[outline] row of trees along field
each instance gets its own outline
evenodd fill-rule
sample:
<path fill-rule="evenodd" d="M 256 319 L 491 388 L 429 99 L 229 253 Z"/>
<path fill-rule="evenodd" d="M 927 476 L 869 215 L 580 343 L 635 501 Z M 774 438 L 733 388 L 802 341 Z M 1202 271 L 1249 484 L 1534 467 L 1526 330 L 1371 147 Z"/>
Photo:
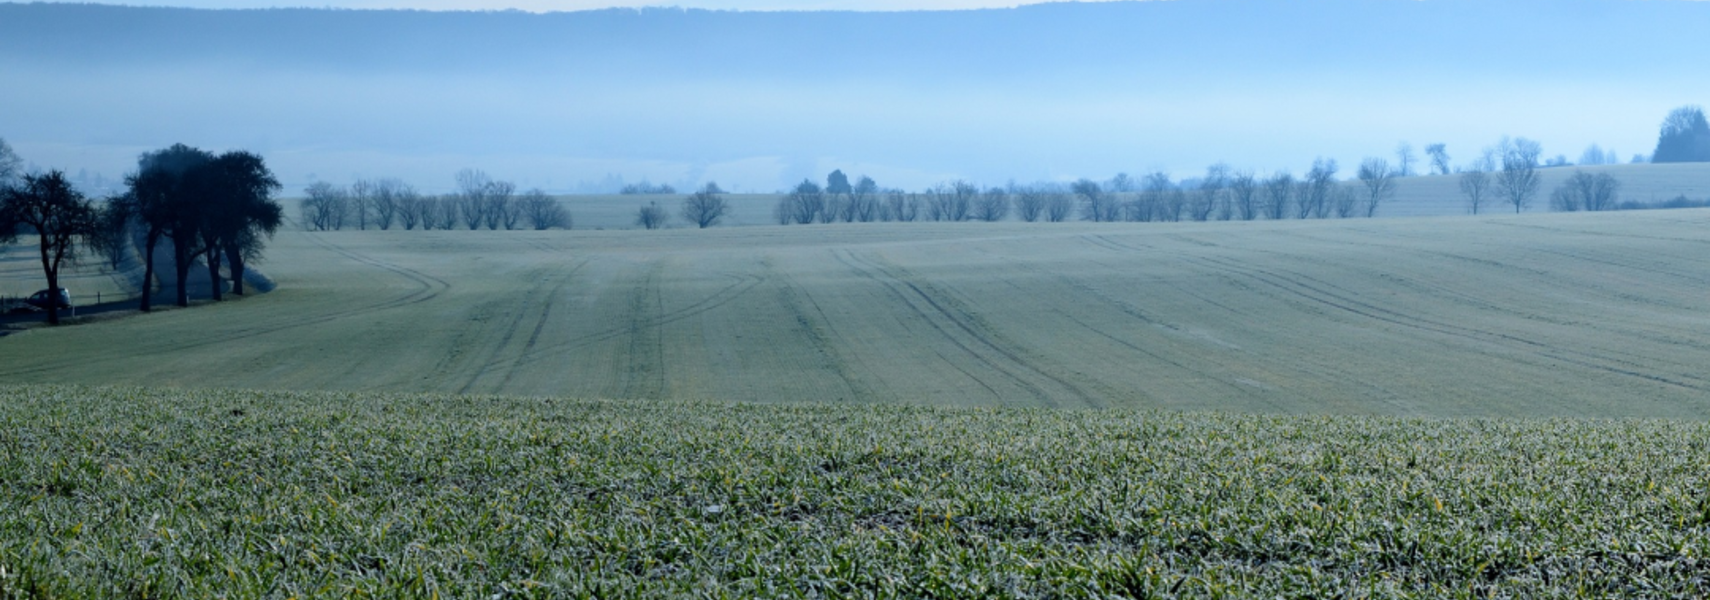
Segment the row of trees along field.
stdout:
<path fill-rule="evenodd" d="M 1302 178 L 1284 170 L 1265 177 L 1216 163 L 1199 178 L 1176 181 L 1166 172 L 1154 172 L 1137 179 L 1123 173 L 1103 183 L 1084 178 L 1069 184 L 1046 183 L 983 188 L 965 181 L 947 182 L 920 193 L 880 188 L 872 178 L 862 175 L 853 185 L 840 169 L 830 173 L 824 186 L 806 179 L 784 194 L 773 211 L 777 224 L 892 221 L 1001 221 L 1013 215 L 1023 221 L 1061 222 L 1077 216 L 1088 221 L 1181 221 L 1371 217 L 1396 193 L 1398 178 L 1411 177 L 1417 157 L 1411 145 L 1404 142 L 1396 148 L 1394 166 L 1384 157 L 1367 157 L 1348 182 L 1338 179 L 1337 161 L 1319 158 Z M 1453 168 L 1446 144 L 1436 143 L 1424 147 L 1431 175 L 1458 175 L 1458 185 L 1473 215 L 1495 207 L 1512 208 L 1517 214 L 1531 207 L 1541 188 L 1540 169 L 1571 166 L 1565 156 L 1544 159 L 1542 145 L 1532 139 L 1504 137 L 1463 167 Z M 1710 127 L 1701 108 L 1687 105 L 1671 112 L 1662 125 L 1656 152 L 1650 157 L 1635 155 L 1632 162 L 1710 162 Z M 1617 209 L 1621 184 L 1608 173 L 1575 172 L 1550 195 L 1550 208 L 1561 211 Z M 1593 144 L 1580 155 L 1580 165 L 1616 164 L 1617 154 Z M 652 223 L 648 216 L 662 214 L 656 206 L 643 207 L 638 223 Z M 685 201 L 685 219 L 690 208 L 693 198 Z"/>
<path fill-rule="evenodd" d="M 181 144 L 140 155 L 137 171 L 126 178 L 127 190 L 98 201 L 82 194 L 67 181 L 63 172 L 19 173 L 17 155 L 0 139 L 0 234 L 10 243 L 21 233 L 36 236 L 48 290 L 58 289 L 61 269 L 77 261 L 82 250 L 96 254 L 116 269 L 141 241 L 144 274 L 139 309 L 150 311 L 156 247 L 163 240 L 171 243 L 176 277 L 176 304 L 188 307 L 187 279 L 196 259 L 204 260 L 212 283 L 211 296 L 218 301 L 223 293 L 222 263 L 226 267 L 234 294 L 244 294 L 243 277 L 247 263 L 260 259 L 265 242 L 281 225 L 283 212 L 271 195 L 281 187 L 260 156 L 240 150 L 217 155 Z M 49 303 L 48 323 L 59 324 L 58 308 Z"/>
<path fill-rule="evenodd" d="M 324 182 L 310 184 L 301 203 L 301 223 L 309 230 L 340 230 L 346 228 L 388 230 L 395 226 L 406 230 L 467 229 L 511 230 L 523 227 L 538 230 L 573 227 L 572 217 L 557 200 L 537 188 L 518 194 L 513 183 L 494 179 L 480 170 L 466 169 L 456 174 L 457 192 L 445 195 L 422 195 L 408 184 L 395 179 L 359 180 L 349 186 L 337 186 Z"/>

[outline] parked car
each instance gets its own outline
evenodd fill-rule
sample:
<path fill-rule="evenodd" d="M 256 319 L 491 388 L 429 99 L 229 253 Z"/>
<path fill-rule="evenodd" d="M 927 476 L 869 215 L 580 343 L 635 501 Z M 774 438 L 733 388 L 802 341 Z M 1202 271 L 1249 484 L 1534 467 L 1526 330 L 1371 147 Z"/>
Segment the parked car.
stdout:
<path fill-rule="evenodd" d="M 42 310 L 47 310 L 51 305 L 61 309 L 71 309 L 71 298 L 66 288 L 58 288 L 54 290 L 39 290 L 24 301 L 29 305 Z"/>

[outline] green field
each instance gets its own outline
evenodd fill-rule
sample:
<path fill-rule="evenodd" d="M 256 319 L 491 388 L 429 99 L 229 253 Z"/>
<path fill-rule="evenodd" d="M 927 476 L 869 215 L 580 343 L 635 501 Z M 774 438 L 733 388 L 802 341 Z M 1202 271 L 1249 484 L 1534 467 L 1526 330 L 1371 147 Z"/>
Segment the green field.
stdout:
<path fill-rule="evenodd" d="M 108 313 L 65 327 L 11 328 L 0 350 L 0 598 L 153 597 L 1116 597 L 1698 597 L 1710 584 L 1710 295 L 1710 209 L 1617 213 L 1178 224 L 868 224 L 654 231 L 280 232 L 260 266 L 279 286 L 267 294 L 143 315 Z M 30 265 L 10 249 L 0 273 L 13 287 L 28 288 Z M 123 283 L 87 264 L 73 281 Z"/>
<path fill-rule="evenodd" d="M 1710 415 L 1710 308 L 1703 275 L 1710 270 L 1710 210 L 1623 213 L 1196 224 L 866 224 L 645 232 L 282 232 L 260 267 L 279 283 L 278 291 L 238 301 L 57 329 L 35 329 L 0 338 L 0 381 L 136 385 L 206 388 L 466 393 L 767 402 L 1208 409 L 1281 413 L 1467 416 L 1620 416 L 1704 418 Z"/>
<path fill-rule="evenodd" d="M 443 597 L 1153 597 L 1688 598 L 1710 587 L 1710 501 L 1705 492 L 1710 427 L 1702 422 L 1622 420 L 1424 420 L 1387 417 L 1308 417 L 1175 412 L 846 406 L 828 403 L 786 406 L 642 400 L 592 401 L 433 395 L 184 391 L 49 386 L 0 388 L 0 597 Z"/>

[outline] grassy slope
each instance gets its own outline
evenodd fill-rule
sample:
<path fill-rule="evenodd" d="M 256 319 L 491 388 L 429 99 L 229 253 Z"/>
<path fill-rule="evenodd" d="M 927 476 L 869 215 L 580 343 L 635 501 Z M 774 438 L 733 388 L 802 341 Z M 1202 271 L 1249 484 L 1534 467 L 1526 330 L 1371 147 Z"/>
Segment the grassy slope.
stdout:
<path fill-rule="evenodd" d="M 1432 420 L 1242 415 L 1207 413 L 759 405 L 330 393 L 274 393 L 7 386 L 0 393 L 0 597 L 356 597 L 632 596 L 783 597 L 1063 596 L 1302 597 L 1689 597 L 1710 586 L 1710 508 L 1704 488 L 1710 427 L 1701 422 L 1560 420 Z"/>
<path fill-rule="evenodd" d="M 1710 323 L 1703 294 L 1709 210 L 1617 214 L 1210 224 L 866 225 L 655 232 L 282 232 L 263 267 L 281 284 L 278 291 L 239 302 L 0 338 L 0 381 L 206 387 L 491 393 L 579 397 L 1174 408 L 1339 414 L 1709 417 Z"/>

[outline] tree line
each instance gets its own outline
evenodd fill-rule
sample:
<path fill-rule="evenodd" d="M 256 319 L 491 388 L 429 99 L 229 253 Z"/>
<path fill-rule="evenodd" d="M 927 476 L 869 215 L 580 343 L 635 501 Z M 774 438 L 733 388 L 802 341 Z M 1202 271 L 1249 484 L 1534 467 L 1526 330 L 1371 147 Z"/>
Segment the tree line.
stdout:
<path fill-rule="evenodd" d="M 0 235 L 12 241 L 20 231 L 36 235 L 48 290 L 58 290 L 62 267 L 76 263 L 82 251 L 92 252 L 116 268 L 141 240 L 144 275 L 139 310 L 150 311 L 155 277 L 155 250 L 161 241 L 170 242 L 176 278 L 175 302 L 188 307 L 187 277 L 196 260 L 201 259 L 210 274 L 212 299 L 221 300 L 224 286 L 220 270 L 224 265 L 234 294 L 244 294 L 243 279 L 247 264 L 260 259 L 266 242 L 281 224 L 284 212 L 272 196 L 281 186 L 260 156 L 246 151 L 230 151 L 218 155 L 181 144 L 140 155 L 137 171 L 126 177 L 126 190 L 99 203 L 76 190 L 61 171 L 18 173 L 16 156 L 0 139 Z M 48 322 L 59 324 L 58 306 L 48 303 Z"/>
<path fill-rule="evenodd" d="M 537 188 L 518 194 L 514 183 L 494 179 L 481 170 L 466 169 L 456 174 L 456 192 L 444 195 L 423 195 L 408 184 L 396 179 L 359 180 L 348 186 L 337 186 L 324 182 L 316 182 L 307 187 L 300 204 L 301 222 L 305 229 L 323 231 L 350 228 L 388 230 L 395 226 L 406 230 L 497 229 L 512 230 L 522 228 L 541 230 L 573 227 L 573 218 L 556 199 Z"/>

